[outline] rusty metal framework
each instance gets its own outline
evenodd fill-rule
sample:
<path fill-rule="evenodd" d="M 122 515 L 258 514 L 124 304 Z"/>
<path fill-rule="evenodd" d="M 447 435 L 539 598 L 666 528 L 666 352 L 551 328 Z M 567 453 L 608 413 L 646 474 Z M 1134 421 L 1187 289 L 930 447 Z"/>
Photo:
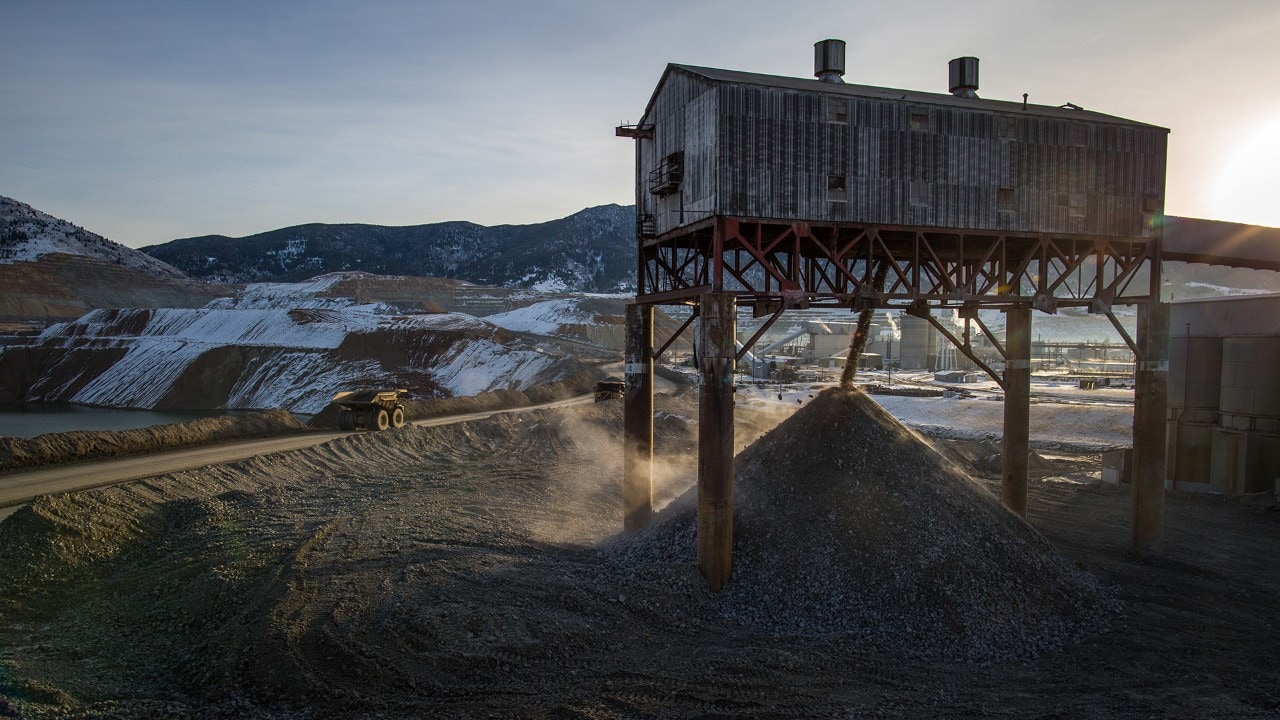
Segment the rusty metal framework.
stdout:
<path fill-rule="evenodd" d="M 1154 302 L 1159 298 L 1158 239 L 1104 237 L 870 225 L 854 223 L 815 223 L 715 216 L 665 236 L 641 242 L 637 302 L 651 304 L 688 302 L 709 291 L 736 294 L 743 305 L 780 302 L 786 307 L 828 306 L 858 309 L 865 306 L 1002 307 L 1027 305 L 1048 313 L 1060 307 L 1086 307 L 1095 312 L 1109 312 L 1112 305 Z M 872 287 L 873 267 L 887 261 L 889 271 L 883 288 Z"/>

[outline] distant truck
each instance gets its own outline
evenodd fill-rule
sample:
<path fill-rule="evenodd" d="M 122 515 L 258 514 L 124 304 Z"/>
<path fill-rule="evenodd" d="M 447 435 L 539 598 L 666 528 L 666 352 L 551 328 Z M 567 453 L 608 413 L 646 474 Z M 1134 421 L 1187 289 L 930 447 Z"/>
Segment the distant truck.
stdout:
<path fill-rule="evenodd" d="M 407 393 L 405 389 L 342 391 L 333 397 L 332 403 L 339 405 L 338 426 L 344 430 L 366 429 L 382 431 L 390 428 L 401 428 L 405 423 L 404 405 L 400 400 L 401 396 Z"/>
<path fill-rule="evenodd" d="M 624 397 L 625 393 L 625 382 L 614 378 L 607 379 L 598 381 L 595 386 L 594 401 L 599 402 L 606 401 L 612 399 L 620 399 Z"/>

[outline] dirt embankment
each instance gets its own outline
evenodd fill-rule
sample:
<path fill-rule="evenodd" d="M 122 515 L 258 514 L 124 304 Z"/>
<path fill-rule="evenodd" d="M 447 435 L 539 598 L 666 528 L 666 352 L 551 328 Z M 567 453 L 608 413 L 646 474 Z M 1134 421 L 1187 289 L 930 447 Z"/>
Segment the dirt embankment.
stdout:
<path fill-rule="evenodd" d="M 213 299 L 234 291 L 226 286 L 204 284 L 177 278 L 160 278 L 110 262 L 81 255 L 54 253 L 33 261 L 0 264 L 0 285 L 6 289 L 0 296 L 0 319 L 54 322 L 72 320 L 95 308 L 201 307 Z"/>
<path fill-rule="evenodd" d="M 124 456 L 306 430 L 306 426 L 285 410 L 270 410 L 239 415 L 204 418 L 184 423 L 160 425 L 124 431 L 79 431 L 46 434 L 33 438 L 0 437 L 0 471 L 5 471 L 51 464 Z"/>
<path fill-rule="evenodd" d="M 33 438 L 0 437 L 0 472 L 53 464 L 124 456 L 323 428 L 337 428 L 337 412 L 330 406 L 305 425 L 285 410 L 269 410 L 124 431 L 78 431 L 48 434 Z M 581 371 L 564 380 L 533 387 L 525 391 L 503 390 L 478 395 L 405 402 L 408 420 L 414 420 L 520 407 L 574 397 L 591 391 L 595 381 L 605 374 L 593 368 Z"/>

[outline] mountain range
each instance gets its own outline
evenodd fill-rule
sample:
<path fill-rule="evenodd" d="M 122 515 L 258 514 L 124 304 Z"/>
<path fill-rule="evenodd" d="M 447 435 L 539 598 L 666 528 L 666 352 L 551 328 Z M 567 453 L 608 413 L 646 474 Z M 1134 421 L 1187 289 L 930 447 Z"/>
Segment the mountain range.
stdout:
<path fill-rule="evenodd" d="M 449 222 L 401 227 L 361 224 L 310 224 L 273 230 L 240 238 L 213 235 L 181 239 L 140 249 L 196 279 L 221 283 L 295 282 L 326 273 L 355 270 L 384 275 L 409 275 L 453 278 L 481 285 L 572 292 L 624 292 L 634 288 L 635 256 L 635 216 L 633 207 L 606 205 L 586 209 L 564 218 L 536 224 L 485 227 L 471 222 Z"/>

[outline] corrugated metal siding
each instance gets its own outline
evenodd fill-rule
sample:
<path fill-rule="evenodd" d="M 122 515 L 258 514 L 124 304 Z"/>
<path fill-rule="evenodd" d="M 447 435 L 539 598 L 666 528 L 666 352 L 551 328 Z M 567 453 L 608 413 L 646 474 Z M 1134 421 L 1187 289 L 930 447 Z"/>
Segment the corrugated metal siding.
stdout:
<path fill-rule="evenodd" d="M 729 83 L 718 86 L 718 105 L 686 89 L 692 79 L 673 72 L 660 98 L 660 108 L 687 97 L 680 134 L 659 128 L 658 148 L 674 148 L 683 139 L 685 153 L 715 151 L 689 163 L 686 202 L 709 199 L 718 214 L 772 218 L 1090 234 L 1131 237 L 1149 234 L 1143 196 L 1151 195 L 1162 210 L 1166 138 L 1163 129 L 1120 126 L 869 99 Z M 832 201 L 828 192 L 828 176 L 845 177 L 845 201 Z M 827 102 L 847 103 L 847 122 L 832 122 Z M 1012 211 L 1002 213 L 998 200 L 1001 187 L 1014 191 Z"/>
<path fill-rule="evenodd" d="M 667 76 L 645 120 L 654 127 L 654 138 L 641 140 L 639 166 L 637 170 L 638 196 L 641 200 L 641 214 L 653 215 L 658 234 L 698 220 L 713 213 L 716 206 L 717 131 L 719 119 L 717 94 L 707 81 L 680 72 L 672 72 Z M 679 191 L 665 196 L 652 195 L 648 189 L 649 174 L 667 157 L 676 152 L 683 153 L 682 169 L 683 177 Z"/>

